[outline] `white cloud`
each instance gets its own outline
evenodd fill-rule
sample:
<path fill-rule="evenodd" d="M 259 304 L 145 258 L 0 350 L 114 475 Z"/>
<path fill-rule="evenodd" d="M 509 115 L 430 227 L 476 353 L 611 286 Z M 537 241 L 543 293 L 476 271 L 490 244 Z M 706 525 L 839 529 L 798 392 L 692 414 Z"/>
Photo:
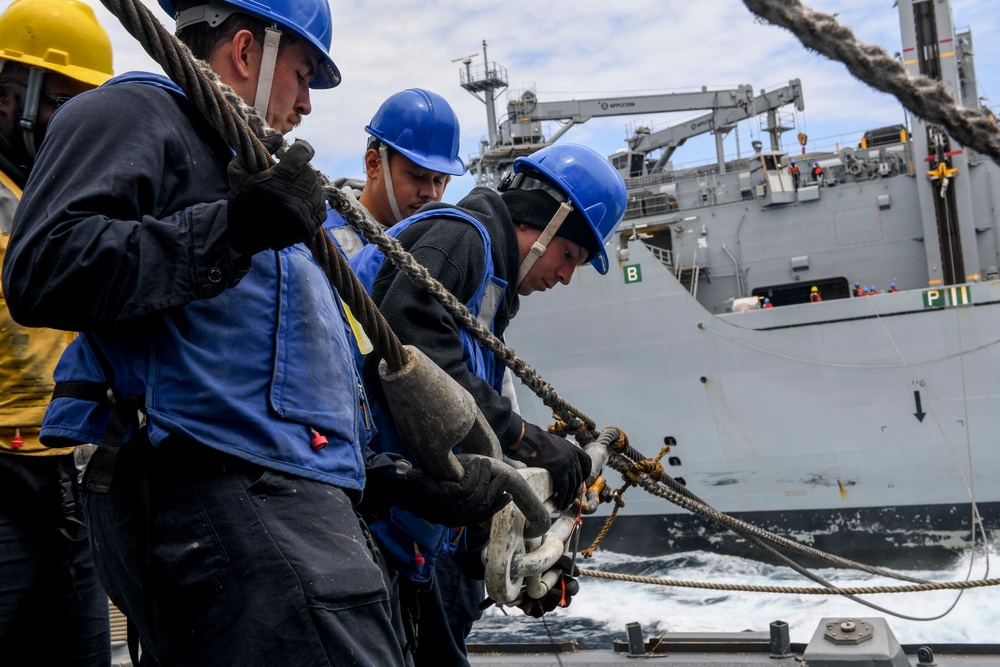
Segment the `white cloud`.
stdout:
<path fill-rule="evenodd" d="M 482 39 L 488 42 L 489 59 L 507 68 L 511 90 L 535 85 L 541 101 L 698 90 L 749 84 L 757 91 L 779 87 L 796 77 L 802 80 L 806 111 L 795 114 L 796 131 L 785 136 L 792 145 L 797 131 L 806 131 L 811 141 L 826 147 L 855 143 L 865 129 L 898 122 L 904 117 L 896 100 L 866 88 L 847 73 L 844 66 L 807 51 L 784 29 L 758 24 L 740 0 L 702 0 L 698 2 L 638 0 L 615 4 L 600 0 L 553 0 L 547 4 L 463 2 L 459 0 L 382 0 L 377 3 L 334 1 L 334 57 L 344 76 L 344 84 L 331 91 L 318 91 L 313 98 L 314 110 L 296 134 L 310 140 L 317 149 L 317 165 L 330 176 L 358 175 L 366 136 L 362 129 L 383 99 L 394 92 L 412 86 L 428 87 L 449 99 L 463 124 L 462 156 L 477 152 L 480 138 L 487 134 L 484 106 L 458 86 L 461 64 L 450 60 L 481 50 Z M 860 37 L 893 53 L 900 49 L 898 13 L 890 0 L 807 0 L 818 11 L 834 13 Z M 1000 26 L 991 5 L 973 0 L 952 0 L 957 27 L 973 26 L 980 91 L 1000 96 L 991 44 L 999 43 Z M 592 120 L 569 131 L 562 140 L 582 143 L 608 155 L 624 145 L 627 122 L 654 121 L 660 127 L 698 113 L 651 118 L 624 117 Z M 158 69 L 104 7 L 95 8 L 114 40 L 117 71 Z M 714 155 L 714 142 L 709 137 L 690 141 L 674 155 L 675 164 L 710 160 Z M 748 153 L 751 135 L 759 135 L 759 122 L 743 123 L 739 129 L 742 153 Z M 449 200 L 465 192 L 473 185 L 469 176 L 456 180 L 449 191 Z M 737 152 L 734 132 L 726 141 L 726 153 Z M 144 0 L 167 23 L 167 15 L 150 0 Z M 503 117 L 506 97 L 502 95 L 496 116 Z"/>

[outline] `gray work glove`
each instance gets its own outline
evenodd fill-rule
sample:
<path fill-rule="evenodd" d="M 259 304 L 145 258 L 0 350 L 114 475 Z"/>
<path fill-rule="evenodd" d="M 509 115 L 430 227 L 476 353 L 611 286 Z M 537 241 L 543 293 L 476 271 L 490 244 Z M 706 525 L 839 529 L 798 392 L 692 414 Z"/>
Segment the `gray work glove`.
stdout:
<path fill-rule="evenodd" d="M 268 249 L 280 250 L 313 237 L 326 219 L 326 200 L 318 176 L 308 163 L 315 153 L 310 144 L 303 140 L 297 140 L 285 153 L 279 162 L 263 172 L 250 173 L 239 157 L 230 162 L 228 169 L 230 188 L 228 199 L 228 227 L 230 246 L 238 255 L 249 256 Z M 275 134 L 262 140 L 268 151 L 273 153 L 281 146 L 282 136 Z"/>

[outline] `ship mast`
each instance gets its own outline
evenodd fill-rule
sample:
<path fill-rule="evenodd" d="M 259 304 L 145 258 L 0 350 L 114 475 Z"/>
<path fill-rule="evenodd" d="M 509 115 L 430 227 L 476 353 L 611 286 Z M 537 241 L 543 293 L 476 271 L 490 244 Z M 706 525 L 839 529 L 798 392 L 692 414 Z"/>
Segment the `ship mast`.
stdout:
<path fill-rule="evenodd" d="M 976 234 L 972 192 L 968 172 L 970 166 L 983 158 L 958 144 L 939 127 L 911 115 L 912 138 L 925 249 L 930 287 L 980 280 L 981 270 Z M 955 101 L 968 108 L 979 108 L 972 54 L 971 31 L 955 34 L 949 1 L 899 0 L 898 4 L 903 48 L 903 63 L 910 76 L 922 75 L 942 82 Z"/>
<path fill-rule="evenodd" d="M 507 73 L 505 68 L 489 61 L 487 55 L 487 42 L 483 39 L 482 44 L 483 65 L 472 67 L 472 59 L 479 54 L 473 54 L 459 59 L 466 67 L 460 73 L 460 86 L 485 104 L 487 113 L 488 139 L 482 142 L 479 155 L 470 160 L 470 168 L 475 170 L 477 185 L 495 187 L 499 182 L 499 175 L 494 161 L 489 158 L 499 144 L 499 136 L 495 108 L 495 101 L 497 93 L 507 88 Z"/>

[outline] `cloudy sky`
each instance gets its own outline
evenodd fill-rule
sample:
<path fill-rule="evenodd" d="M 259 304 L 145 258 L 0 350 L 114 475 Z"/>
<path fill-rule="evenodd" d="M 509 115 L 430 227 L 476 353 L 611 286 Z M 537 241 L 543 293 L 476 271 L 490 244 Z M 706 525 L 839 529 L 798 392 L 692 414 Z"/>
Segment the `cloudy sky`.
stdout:
<path fill-rule="evenodd" d="M 462 125 L 462 157 L 475 153 L 487 131 L 485 105 L 459 86 L 460 57 L 479 52 L 472 64 L 482 63 L 482 41 L 487 41 L 489 58 L 507 69 L 510 92 L 534 88 L 541 102 L 601 97 L 695 91 L 704 86 L 721 89 L 749 83 L 756 94 L 801 78 L 806 111 L 787 109 L 797 128 L 784 136 L 786 148 L 797 151 L 796 133 L 806 132 L 812 149 L 856 144 L 863 130 L 902 121 L 902 109 L 893 98 L 871 91 L 851 77 L 842 65 L 810 53 L 786 30 L 757 23 L 740 0 L 631 0 L 622 3 L 603 0 L 551 0 L 545 4 L 448 0 L 332 0 L 334 15 L 333 56 L 345 78 L 337 89 L 313 93 L 313 112 L 296 132 L 317 147 L 316 166 L 330 176 L 362 176 L 361 161 L 366 138 L 363 129 L 382 100 L 396 91 L 419 85 L 444 95 L 456 110 Z M 1000 20 L 992 3 L 952 0 L 955 25 L 973 29 L 980 96 L 995 97 L 993 104 L 1000 108 L 1000 52 L 989 44 L 1000 44 Z M 891 54 L 900 50 L 898 13 L 891 0 L 806 0 L 810 7 L 837 15 L 862 40 L 882 46 Z M 694 112 L 670 115 L 595 119 L 570 130 L 560 141 L 582 143 L 608 155 L 623 146 L 628 127 L 640 121 L 658 130 L 700 114 Z M 160 70 L 97 0 L 90 0 L 114 40 L 116 73 L 136 69 Z M 675 166 L 704 162 L 714 157 L 714 143 L 709 137 L 690 141 L 673 156 Z M 748 154 L 751 140 L 760 136 L 759 121 L 743 122 L 738 129 L 740 153 Z M 446 200 L 454 200 L 473 186 L 471 175 L 453 181 Z M 726 139 L 727 155 L 737 154 L 737 131 Z M 172 23 L 153 0 L 144 0 L 168 24 Z M 496 117 L 503 117 L 507 93 L 501 93 Z"/>

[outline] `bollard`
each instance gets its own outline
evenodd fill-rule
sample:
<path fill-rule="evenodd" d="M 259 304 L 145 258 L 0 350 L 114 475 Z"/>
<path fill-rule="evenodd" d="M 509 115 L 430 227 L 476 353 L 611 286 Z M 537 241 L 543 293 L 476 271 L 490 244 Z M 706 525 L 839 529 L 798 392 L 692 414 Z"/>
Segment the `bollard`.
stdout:
<path fill-rule="evenodd" d="M 629 651 L 628 656 L 633 657 L 645 656 L 646 652 L 641 625 L 637 622 L 631 622 L 626 624 L 626 628 L 628 640 Z"/>
<path fill-rule="evenodd" d="M 791 652 L 789 628 L 788 623 L 778 620 L 770 623 L 770 658 L 775 659 L 785 659 L 793 657 Z"/>

